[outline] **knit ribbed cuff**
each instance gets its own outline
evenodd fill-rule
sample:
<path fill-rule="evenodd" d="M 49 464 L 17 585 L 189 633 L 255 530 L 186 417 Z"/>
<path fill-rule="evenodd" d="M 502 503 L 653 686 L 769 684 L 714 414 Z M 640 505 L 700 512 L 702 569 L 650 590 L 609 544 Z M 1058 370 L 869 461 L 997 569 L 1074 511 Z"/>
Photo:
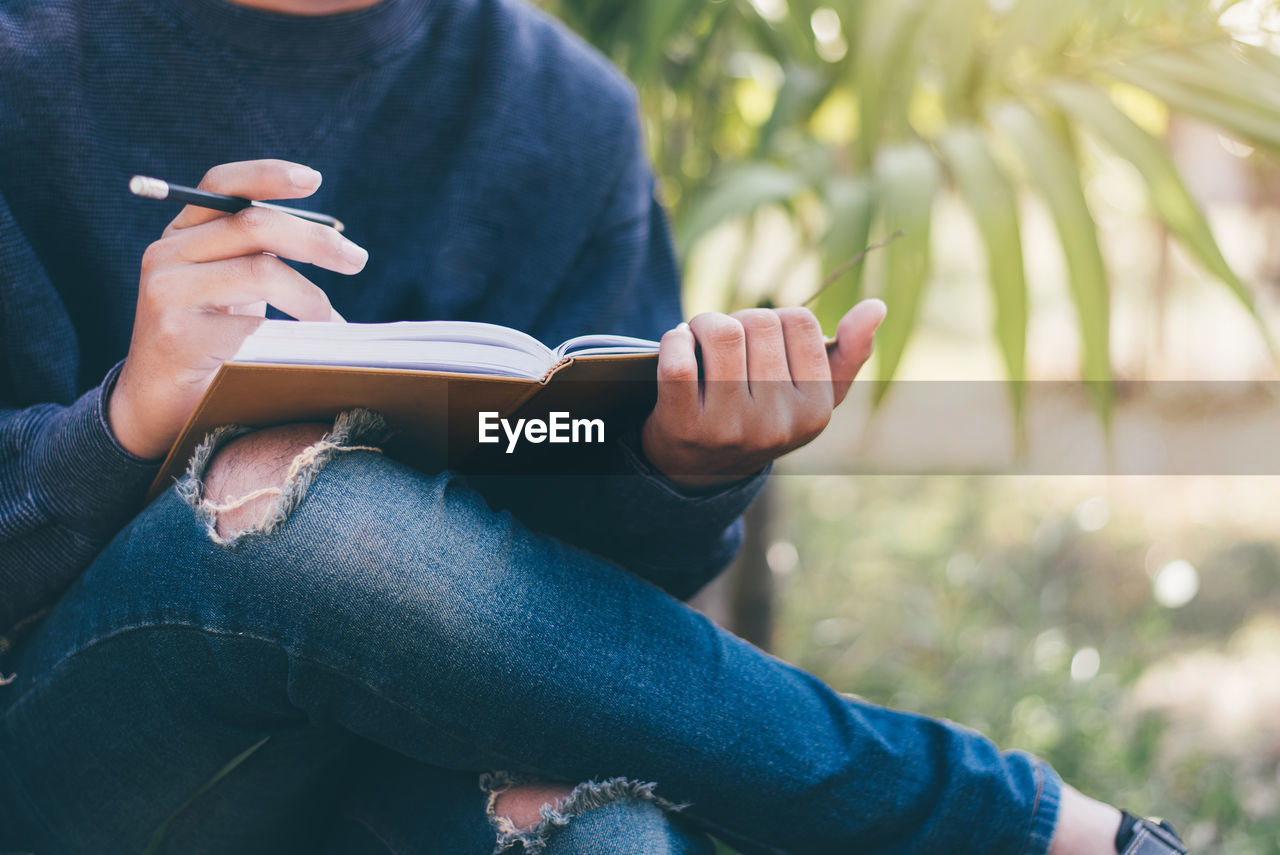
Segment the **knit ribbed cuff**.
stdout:
<path fill-rule="evenodd" d="M 110 370 L 102 384 L 86 393 L 56 416 L 38 440 L 41 446 L 37 466 L 38 477 L 32 487 L 46 512 L 69 527 L 86 535 L 110 534 L 139 509 L 147 487 L 158 471 L 161 461 L 144 460 L 126 450 L 111 432 L 107 416 L 108 401 L 122 367 L 122 361 Z"/>
<path fill-rule="evenodd" d="M 662 531 L 665 537 L 679 537 L 684 534 L 694 537 L 706 537 L 708 532 L 721 533 L 745 512 L 767 481 L 772 468 L 771 464 L 752 477 L 708 491 L 691 492 L 674 483 L 645 459 L 636 436 L 628 435 L 620 443 L 628 475 L 621 499 L 623 513 L 635 513 L 651 531 Z"/>

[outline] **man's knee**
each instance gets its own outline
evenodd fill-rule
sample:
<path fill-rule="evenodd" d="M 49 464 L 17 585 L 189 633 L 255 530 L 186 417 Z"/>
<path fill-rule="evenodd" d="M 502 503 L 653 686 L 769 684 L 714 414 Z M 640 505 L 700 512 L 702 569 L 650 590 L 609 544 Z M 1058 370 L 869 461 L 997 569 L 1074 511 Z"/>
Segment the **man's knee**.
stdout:
<path fill-rule="evenodd" d="M 194 513 L 212 544 L 186 564 L 201 584 L 228 585 L 229 596 L 275 602 L 287 614 L 345 615 L 350 622 L 397 622 L 387 610 L 403 610 L 399 622 L 442 621 L 444 616 L 475 611 L 476 577 L 493 563 L 490 546 L 501 537 L 489 531 L 490 511 L 449 472 L 425 475 L 386 457 L 380 450 L 387 437 L 385 423 L 374 412 L 355 410 L 341 414 L 332 427 L 317 423 L 296 424 L 250 432 L 235 428 L 216 431 L 193 456 L 187 475 L 176 492 Z M 466 607 L 449 606 L 465 600 Z"/>
<path fill-rule="evenodd" d="M 186 478 L 179 486 L 179 493 L 206 521 L 211 538 L 220 543 L 231 543 L 247 532 L 271 533 L 303 498 L 314 477 L 334 455 L 354 451 L 380 451 L 376 444 L 386 438 L 386 427 L 381 417 L 366 410 L 352 410 L 339 415 L 332 426 L 321 423 L 298 423 L 249 432 L 239 428 L 224 428 L 211 434 L 194 454 Z"/>
<path fill-rule="evenodd" d="M 588 781 L 573 787 L 564 784 L 526 783 L 513 784 L 507 776 L 501 773 L 483 778 L 481 785 L 489 791 L 489 817 L 498 835 L 498 851 L 521 851 L 528 855 L 558 855 L 588 851 L 624 855 L 710 855 L 713 848 L 707 836 L 684 825 L 676 814 L 681 808 L 654 795 L 654 786 L 619 778 L 603 781 Z"/>
<path fill-rule="evenodd" d="M 215 454 L 205 473 L 203 497 L 215 514 L 215 529 L 222 538 L 232 538 L 236 533 L 262 527 L 279 499 L 294 463 L 305 450 L 321 441 L 328 432 L 329 426 L 322 423 L 299 423 L 257 431 L 232 440 Z"/>
<path fill-rule="evenodd" d="M 541 821 L 541 812 L 544 805 L 551 809 L 557 809 L 572 793 L 574 788 L 566 784 L 547 784 L 535 783 L 517 785 L 507 789 L 495 792 L 492 801 L 492 811 L 495 816 L 507 820 L 516 829 L 523 831 L 532 829 Z"/>
<path fill-rule="evenodd" d="M 509 561 L 515 523 L 507 514 L 496 513 L 452 471 L 425 475 L 377 452 L 385 436 L 363 430 L 363 418 L 348 416 L 326 434 L 322 425 L 296 425 L 232 438 L 224 434 L 195 455 L 188 473 L 176 493 L 193 510 L 210 543 L 174 571 L 193 575 L 196 588 L 227 599 L 229 608 L 243 614 L 249 604 L 260 605 L 264 620 L 290 622 L 301 634 L 330 632 L 333 626 L 367 626 L 370 645 L 401 644 L 408 637 L 439 656 L 462 655 L 495 638 L 542 630 L 535 607 L 539 589 L 519 570 L 541 566 L 521 554 L 519 562 Z M 174 534 L 191 532 L 190 517 L 182 518 Z M 493 572 L 506 561 L 511 572 Z M 507 608 L 490 608 L 493 602 L 507 603 Z"/>

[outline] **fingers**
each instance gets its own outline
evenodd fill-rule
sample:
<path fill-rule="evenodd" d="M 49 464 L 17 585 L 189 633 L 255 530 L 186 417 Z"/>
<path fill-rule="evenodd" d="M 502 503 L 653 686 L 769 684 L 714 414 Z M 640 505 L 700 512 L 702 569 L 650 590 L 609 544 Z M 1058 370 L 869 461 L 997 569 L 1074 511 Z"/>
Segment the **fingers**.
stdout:
<path fill-rule="evenodd" d="M 265 318 L 240 315 L 220 315 L 211 319 L 211 323 L 199 326 L 197 335 L 201 337 L 204 351 L 219 364 L 234 357 L 246 338 L 251 334 L 264 322 Z"/>
<path fill-rule="evenodd" d="M 746 333 L 742 324 L 734 318 L 720 313 L 703 313 L 688 323 L 700 349 L 703 378 L 703 403 L 706 408 L 713 411 L 725 411 L 750 397 L 747 379 Z"/>
<path fill-rule="evenodd" d="M 221 164 L 210 169 L 198 185 L 199 189 L 222 194 L 258 200 L 303 198 L 311 195 L 320 185 L 322 178 L 319 172 L 301 164 L 275 159 L 265 159 Z M 170 224 L 170 229 L 186 228 L 226 216 L 223 212 L 187 205 Z"/>
<path fill-rule="evenodd" d="M 229 195 L 255 198 L 254 194 L 266 194 L 263 198 L 300 198 L 310 195 L 319 187 L 322 178 L 319 172 L 304 165 L 279 159 L 263 159 L 216 165 L 207 172 L 199 185 L 200 189 Z"/>
<path fill-rule="evenodd" d="M 688 323 L 700 348 L 704 378 L 708 382 L 747 382 L 746 335 L 743 325 L 733 317 L 719 313 L 710 312 L 698 315 Z"/>
<path fill-rule="evenodd" d="M 761 393 L 770 394 L 769 383 L 785 383 L 789 388 L 792 377 L 788 367 L 786 348 L 782 323 L 777 313 L 768 309 L 750 309 L 737 312 L 733 316 L 743 327 L 746 338 L 746 351 L 747 373 L 751 396 L 756 397 Z"/>
<path fill-rule="evenodd" d="M 181 281 L 170 284 L 163 279 L 148 286 L 155 288 L 180 288 L 186 291 L 188 305 L 220 310 L 249 305 L 262 301 L 301 321 L 335 321 L 335 313 L 326 294 L 301 274 L 277 258 L 263 253 L 181 268 Z"/>
<path fill-rule="evenodd" d="M 696 340 L 689 324 L 683 323 L 665 334 L 660 343 L 657 373 L 658 383 L 658 406 L 671 413 L 673 417 L 690 423 L 698 418 L 700 404 L 698 364 L 696 354 Z"/>
<path fill-rule="evenodd" d="M 255 207 L 227 216 L 220 216 L 206 223 L 171 232 L 164 240 L 167 249 L 177 261 L 195 264 L 265 252 L 346 274 L 353 274 L 362 270 L 369 256 L 366 251 L 331 228 L 277 211 Z"/>
<path fill-rule="evenodd" d="M 738 393 L 746 383 L 752 397 L 768 395 L 776 384 L 789 383 L 808 395 L 818 383 L 830 383 L 837 404 L 843 399 L 850 385 L 872 353 L 875 332 L 887 314 L 884 302 L 872 298 L 855 305 L 839 322 L 836 343 L 829 350 L 816 317 L 807 308 L 749 309 L 728 316 L 717 313 L 703 313 L 664 336 L 663 349 L 669 363 L 696 378 L 696 362 L 691 363 L 688 351 L 692 343 L 701 349 L 701 374 L 706 386 L 705 395 L 709 398 L 717 391 Z M 680 347 L 678 364 L 675 348 Z"/>
<path fill-rule="evenodd" d="M 828 384 L 831 378 L 829 363 L 820 324 L 812 312 L 804 308 L 783 308 L 777 310 L 785 341 L 787 362 L 791 378 L 803 390 L 817 383 Z"/>
<path fill-rule="evenodd" d="M 884 319 L 887 310 L 885 304 L 877 299 L 869 299 L 856 304 L 840 321 L 837 328 L 836 345 L 828 354 L 828 358 L 836 405 L 843 400 L 858 372 L 870 357 L 873 349 L 874 333 Z"/>
<path fill-rule="evenodd" d="M 641 431 L 642 449 L 651 463 L 678 483 L 699 487 L 737 480 L 818 436 L 829 423 L 836 394 L 842 398 L 855 374 L 870 355 L 872 335 L 884 316 L 884 303 L 870 300 L 854 308 L 840 323 L 837 347 L 828 355 L 819 323 L 806 309 L 746 310 L 731 316 L 706 313 L 664 335 L 659 351 L 657 404 Z M 695 348 L 701 348 L 702 395 L 698 394 L 699 365 Z"/>
<path fill-rule="evenodd" d="M 148 375 L 143 381 L 159 382 L 166 386 L 176 382 L 185 382 L 189 371 L 204 369 L 211 374 L 223 362 L 233 357 L 245 339 L 265 321 L 264 317 L 234 314 L 208 313 L 203 323 L 184 326 L 173 324 L 163 326 L 152 332 L 155 345 L 178 351 L 190 350 L 200 354 L 200 362 L 178 366 L 181 370 L 175 372 L 172 362 L 145 360 L 137 364 L 146 366 L 139 370 Z"/>
<path fill-rule="evenodd" d="M 702 352 L 703 377 L 708 383 L 738 393 L 740 381 L 746 380 L 750 396 L 765 395 L 778 391 L 772 384 L 794 384 L 807 394 L 815 392 L 815 383 L 826 384 L 832 380 L 832 372 L 820 325 L 811 311 L 801 308 L 785 308 L 780 310 L 752 309 L 740 311 L 731 316 L 714 313 L 699 315 L 689 325 Z"/>
<path fill-rule="evenodd" d="M 128 355 L 113 394 L 108 416 L 120 442 L 133 453 L 145 459 L 162 455 L 173 443 L 222 363 L 235 355 L 243 341 L 262 323 L 267 302 L 299 320 L 322 321 L 342 320 L 319 289 L 275 255 L 307 262 L 344 274 L 362 270 L 368 255 L 334 230 L 274 211 L 251 207 L 232 215 L 188 205 L 142 256 L 133 334 Z M 274 159 L 224 164 L 209 171 L 199 185 L 207 191 L 253 199 L 301 198 L 312 194 L 322 181 L 319 173 L 299 164 Z"/>

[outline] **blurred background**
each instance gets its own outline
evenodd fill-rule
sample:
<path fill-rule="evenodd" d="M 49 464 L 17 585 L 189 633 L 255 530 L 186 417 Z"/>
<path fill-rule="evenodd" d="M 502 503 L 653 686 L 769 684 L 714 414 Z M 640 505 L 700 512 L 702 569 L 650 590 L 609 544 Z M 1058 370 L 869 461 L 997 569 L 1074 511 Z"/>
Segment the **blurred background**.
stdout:
<path fill-rule="evenodd" d="M 1005 746 L 1038 752 L 1081 789 L 1132 810 L 1170 816 L 1198 852 L 1280 853 L 1280 480 L 1239 473 L 1108 475 L 1107 466 L 1019 469 L 1035 439 L 1037 383 L 1091 380 L 1088 415 L 1105 442 L 1133 402 L 1117 391 L 1128 381 L 1275 381 L 1278 369 L 1267 329 L 1280 329 L 1280 9 L 1259 0 L 544 0 L 542 4 L 611 57 L 639 88 L 662 198 L 670 210 L 686 273 L 686 312 L 803 302 L 829 273 L 871 243 L 903 231 L 821 296 L 816 309 L 827 326 L 862 295 L 882 296 L 891 308 L 867 376 L 880 380 L 842 410 L 821 442 L 790 457 L 752 514 L 744 557 L 699 605 L 739 633 L 814 672 L 841 691 L 972 725 Z M 866 443 L 914 383 L 995 383 L 989 434 L 996 453 L 982 463 L 883 464 Z M 1203 413 L 1175 399 L 1161 417 L 1195 430 Z M 1278 409 L 1274 394 L 1242 402 L 1241 418 Z"/>

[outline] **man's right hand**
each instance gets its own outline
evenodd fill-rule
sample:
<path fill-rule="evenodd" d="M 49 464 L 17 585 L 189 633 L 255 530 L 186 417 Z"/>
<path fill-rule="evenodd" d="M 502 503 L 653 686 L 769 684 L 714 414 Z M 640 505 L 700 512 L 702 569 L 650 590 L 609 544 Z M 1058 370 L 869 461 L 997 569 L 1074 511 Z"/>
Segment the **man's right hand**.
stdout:
<path fill-rule="evenodd" d="M 123 448 L 146 460 L 165 455 L 219 368 L 263 321 L 267 303 L 301 321 L 342 321 L 323 291 L 275 256 L 304 262 L 348 275 L 362 271 L 369 254 L 331 228 L 272 210 L 251 207 L 232 215 L 187 205 L 143 255 L 136 313 L 129 353 L 108 405 L 110 427 Z M 255 199 L 297 199 L 312 195 L 322 181 L 319 173 L 305 166 L 278 160 L 260 160 L 219 165 L 210 170 L 198 186 L 213 192 Z"/>

